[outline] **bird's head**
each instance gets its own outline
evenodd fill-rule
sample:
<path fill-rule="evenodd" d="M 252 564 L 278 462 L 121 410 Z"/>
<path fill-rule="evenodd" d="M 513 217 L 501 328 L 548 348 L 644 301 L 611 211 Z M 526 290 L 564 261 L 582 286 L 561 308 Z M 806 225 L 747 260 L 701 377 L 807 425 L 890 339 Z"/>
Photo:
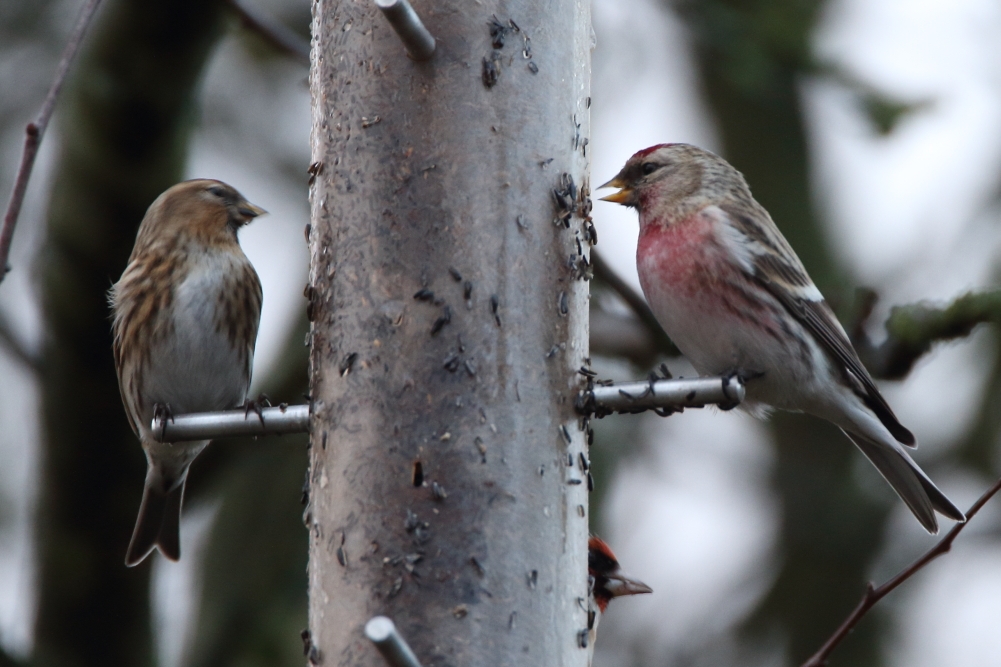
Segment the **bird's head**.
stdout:
<path fill-rule="evenodd" d="M 143 221 L 139 236 L 146 234 L 161 235 L 185 234 L 211 245 L 218 243 L 235 243 L 237 230 L 259 216 L 265 214 L 265 210 L 248 202 L 235 188 L 218 180 L 206 179 L 195 179 L 181 182 L 168 189 L 157 198 L 150 207 Z"/>
<path fill-rule="evenodd" d="M 639 209 L 641 214 L 654 213 L 659 217 L 676 215 L 688 208 L 739 191 L 748 191 L 741 174 L 721 158 L 710 152 L 688 144 L 675 143 L 655 145 L 635 153 L 615 177 L 600 188 L 615 187 L 620 190 L 601 199 Z"/>

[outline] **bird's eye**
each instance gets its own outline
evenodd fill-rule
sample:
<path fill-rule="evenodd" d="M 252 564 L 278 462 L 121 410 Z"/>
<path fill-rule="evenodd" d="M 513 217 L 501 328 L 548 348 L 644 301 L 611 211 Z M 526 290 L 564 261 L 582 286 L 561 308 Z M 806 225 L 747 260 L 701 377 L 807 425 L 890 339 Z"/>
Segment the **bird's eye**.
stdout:
<path fill-rule="evenodd" d="M 217 197 L 221 198 L 225 198 L 226 193 L 222 187 L 218 186 L 211 186 L 207 191 L 211 194 Z"/>
<path fill-rule="evenodd" d="M 648 175 L 652 173 L 658 169 L 661 166 L 652 162 L 646 162 L 642 164 L 641 169 L 643 175 Z"/>

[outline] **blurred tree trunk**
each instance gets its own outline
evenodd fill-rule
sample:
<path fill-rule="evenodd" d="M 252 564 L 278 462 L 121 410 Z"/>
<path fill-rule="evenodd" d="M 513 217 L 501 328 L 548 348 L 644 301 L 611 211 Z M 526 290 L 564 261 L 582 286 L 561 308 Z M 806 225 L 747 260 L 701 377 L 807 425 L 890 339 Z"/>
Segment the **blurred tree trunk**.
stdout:
<path fill-rule="evenodd" d="M 39 602 L 33 663 L 40 665 L 151 665 L 148 563 L 129 571 L 122 563 L 139 504 L 145 467 L 144 456 L 125 419 L 113 366 L 107 291 L 124 269 L 140 220 L 155 196 L 181 178 L 199 76 L 222 29 L 222 1 L 174 0 L 152 3 L 141 0 L 111 0 L 102 10 L 61 110 L 62 147 L 51 197 L 46 244 L 39 263 L 46 326 L 45 369 L 42 384 L 45 443 L 39 528 Z"/>
<path fill-rule="evenodd" d="M 306 435 L 258 439 L 242 438 L 216 441 L 195 462 L 189 479 L 191 506 L 200 501 L 220 502 L 200 573 L 201 592 L 190 651 L 182 658 L 185 667 L 215 667 L 234 664 L 298 667 L 303 663 L 300 633 L 306 625 L 306 593 L 307 537 L 302 525 L 302 486 L 307 464 L 305 453 Z M 300 403 L 307 386 L 307 351 L 302 342 L 309 328 L 304 314 L 289 336 L 274 376 L 263 385 L 272 402 Z"/>
<path fill-rule="evenodd" d="M 362 636 L 363 624 L 376 613 L 391 616 L 425 665 L 585 665 L 587 652 L 578 647 L 578 632 L 586 628 L 587 487 L 578 460 L 586 445 L 572 406 L 587 353 L 587 284 L 573 277 L 567 258 L 577 255 L 580 218 L 555 226 L 553 190 L 570 185 L 560 175 L 568 172 L 579 189 L 587 173 L 586 147 L 591 39 L 588 5 L 584 0 L 414 3 L 439 45 L 430 62 L 414 63 L 373 3 L 314 4 L 313 151 L 318 176 L 312 193 L 311 276 L 311 391 L 315 415 L 311 434 L 310 623 L 314 658 L 324 664 L 381 665 L 383 661 Z"/>
<path fill-rule="evenodd" d="M 800 98 L 799 79 L 814 72 L 810 40 L 824 2 L 791 0 L 743 2 L 735 0 L 684 0 L 675 3 L 695 36 L 697 60 L 706 97 L 714 113 L 726 158 L 747 177 L 756 198 L 767 208 L 822 291 L 837 298 L 846 278 L 836 265 L 811 198 L 810 159 Z M 750 629 L 787 637 L 787 655 L 794 665 L 811 655 L 856 603 L 879 547 L 885 521 L 896 497 L 887 492 L 885 502 L 877 502 L 860 488 L 853 470 L 861 455 L 837 429 L 816 418 L 779 412 L 770 421 L 778 451 L 774 482 L 783 509 L 776 581 L 750 622 Z M 839 653 L 839 661 L 859 667 L 881 664 L 878 615 L 858 628 Z"/>

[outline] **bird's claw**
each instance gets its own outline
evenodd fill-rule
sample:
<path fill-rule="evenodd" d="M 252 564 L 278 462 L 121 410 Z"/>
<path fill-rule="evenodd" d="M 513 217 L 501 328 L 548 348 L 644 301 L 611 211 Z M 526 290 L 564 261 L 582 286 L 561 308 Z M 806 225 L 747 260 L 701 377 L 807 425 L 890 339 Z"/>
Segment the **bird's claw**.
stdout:
<path fill-rule="evenodd" d="M 259 418 L 262 425 L 264 425 L 264 420 L 262 411 L 262 407 L 271 407 L 271 403 L 269 398 L 265 393 L 261 393 L 256 399 L 246 399 L 243 406 L 245 413 L 245 418 L 248 418 L 251 411 L 253 411 Z"/>
<path fill-rule="evenodd" d="M 638 398 L 642 398 L 648 396 L 655 396 L 655 383 L 663 379 L 670 379 L 670 373 L 666 369 L 666 365 L 662 364 L 665 373 L 665 377 L 661 377 L 656 371 L 650 371 L 648 375 L 648 386 Z M 660 408 L 654 407 L 650 409 L 659 416 L 664 417 L 670 416 L 677 411 L 669 407 Z"/>
<path fill-rule="evenodd" d="M 738 406 L 741 400 L 738 396 L 731 396 L 731 383 L 735 378 L 740 385 L 744 385 L 748 379 L 753 379 L 764 374 L 761 373 L 754 374 L 747 376 L 737 371 L 732 371 L 722 376 L 722 390 L 724 394 L 729 400 L 725 403 L 720 403 L 716 406 L 723 411 L 728 411 L 733 409 Z"/>
<path fill-rule="evenodd" d="M 155 403 L 153 407 L 153 416 L 154 420 L 160 420 L 161 424 L 161 441 L 165 436 L 166 427 L 168 420 L 172 423 L 174 422 L 174 418 L 170 404 L 168 403 L 163 404 Z"/>

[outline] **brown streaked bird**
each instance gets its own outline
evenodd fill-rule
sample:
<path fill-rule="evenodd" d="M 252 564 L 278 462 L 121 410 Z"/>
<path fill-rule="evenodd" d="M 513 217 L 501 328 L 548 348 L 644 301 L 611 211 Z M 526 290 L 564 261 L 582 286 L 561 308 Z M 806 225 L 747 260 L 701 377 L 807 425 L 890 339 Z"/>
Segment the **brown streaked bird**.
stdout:
<path fill-rule="evenodd" d="M 155 547 L 171 561 L 180 558 L 179 522 L 188 468 L 209 441 L 158 443 L 151 435 L 153 417 L 237 408 L 246 405 L 262 302 L 262 288 L 257 274 L 238 243 L 238 229 L 266 211 L 251 204 L 231 186 L 216 180 L 200 179 L 182 182 L 166 190 L 150 206 L 141 222 L 128 266 L 109 294 L 113 312 L 114 354 L 120 389 L 130 424 L 141 441 L 148 464 L 140 511 L 125 560 L 127 566 L 138 565 Z"/>
<path fill-rule="evenodd" d="M 808 413 L 832 422 L 846 434 L 870 460 L 929 533 L 938 532 L 936 512 L 956 521 L 966 521 L 963 513 L 935 485 L 910 456 L 905 447 L 917 447 L 914 435 L 900 423 L 856 354 L 839 321 L 766 210 L 753 197 L 744 176 L 719 156 L 689 144 L 662 144 L 638 151 L 606 186 L 621 190 L 603 199 L 638 209 L 640 229 L 636 263 L 642 288 L 655 316 L 671 339 L 701 375 L 738 375 L 746 384 L 746 399 L 740 407 L 761 417 L 770 407 Z"/>
<path fill-rule="evenodd" d="M 597 630 L 601 616 L 606 610 L 611 600 L 616 597 L 639 594 L 652 593 L 652 589 L 645 584 L 624 574 L 614 554 L 608 545 L 598 537 L 590 536 L 589 541 L 588 567 L 590 587 L 588 618 L 588 627 L 581 637 L 582 641 L 586 636 L 586 647 L 589 653 L 588 664 L 592 662 Z"/>

